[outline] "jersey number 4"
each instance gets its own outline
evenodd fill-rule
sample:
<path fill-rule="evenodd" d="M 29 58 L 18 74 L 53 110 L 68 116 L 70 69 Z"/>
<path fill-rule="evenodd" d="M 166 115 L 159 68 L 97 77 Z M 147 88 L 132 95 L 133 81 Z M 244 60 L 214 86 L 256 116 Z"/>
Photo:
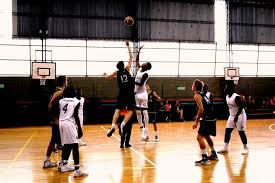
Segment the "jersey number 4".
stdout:
<path fill-rule="evenodd" d="M 64 113 L 66 113 L 68 109 L 68 103 L 63 107 L 62 111 L 63 109 Z"/>

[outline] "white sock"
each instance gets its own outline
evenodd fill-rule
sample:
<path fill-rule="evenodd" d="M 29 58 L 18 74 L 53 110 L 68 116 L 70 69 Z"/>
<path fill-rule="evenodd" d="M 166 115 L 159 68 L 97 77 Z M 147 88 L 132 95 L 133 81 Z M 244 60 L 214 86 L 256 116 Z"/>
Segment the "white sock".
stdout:
<path fill-rule="evenodd" d="M 224 149 L 226 149 L 227 151 L 228 147 L 228 143 L 224 143 Z"/>
<path fill-rule="evenodd" d="M 211 148 L 210 146 L 211 150 L 211 151 L 215 151 L 215 149 L 213 145 Z"/>
<path fill-rule="evenodd" d="M 206 151 L 206 149 L 201 149 L 202 154 L 207 154 Z"/>
<path fill-rule="evenodd" d="M 158 136 L 158 131 L 155 131 L 155 136 Z"/>
<path fill-rule="evenodd" d="M 115 128 L 115 123 L 114 125 L 113 123 L 111 128 Z"/>
<path fill-rule="evenodd" d="M 123 126 L 126 124 L 123 122 L 120 124 Z"/>
<path fill-rule="evenodd" d="M 47 156 L 45 157 L 45 161 L 50 160 L 50 158 L 51 157 Z"/>
<path fill-rule="evenodd" d="M 248 149 L 248 148 L 247 144 L 243 144 L 244 148 L 244 149 Z"/>

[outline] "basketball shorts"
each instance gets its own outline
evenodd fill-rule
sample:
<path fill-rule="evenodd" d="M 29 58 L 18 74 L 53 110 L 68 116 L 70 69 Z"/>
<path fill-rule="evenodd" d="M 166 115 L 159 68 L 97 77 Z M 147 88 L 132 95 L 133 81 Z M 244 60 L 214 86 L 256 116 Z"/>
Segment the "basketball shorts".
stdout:
<path fill-rule="evenodd" d="M 199 134 L 203 136 L 207 136 L 209 135 L 213 136 L 216 136 L 216 119 L 212 120 L 201 120 L 200 122 L 200 126 L 198 131 L 198 135 Z"/>
<path fill-rule="evenodd" d="M 76 123 L 68 121 L 60 121 L 59 124 L 60 135 L 61 139 L 62 145 L 66 144 L 70 144 L 79 143 L 79 141 L 77 127 Z"/>
<path fill-rule="evenodd" d="M 237 127 L 238 131 L 245 131 L 246 129 L 246 125 L 247 117 L 245 113 L 244 114 L 240 114 L 238 117 L 238 119 L 236 123 L 234 121 L 235 116 L 232 116 L 230 115 L 227 121 L 226 128 L 233 128 Z"/>
<path fill-rule="evenodd" d="M 135 107 L 135 96 L 133 95 L 131 96 L 119 96 L 117 99 L 117 106 L 116 108 L 121 110 L 124 109 L 133 110 Z"/>
<path fill-rule="evenodd" d="M 147 93 L 143 93 L 139 94 L 136 94 L 135 96 L 136 108 L 147 109 L 148 109 L 148 97 Z"/>

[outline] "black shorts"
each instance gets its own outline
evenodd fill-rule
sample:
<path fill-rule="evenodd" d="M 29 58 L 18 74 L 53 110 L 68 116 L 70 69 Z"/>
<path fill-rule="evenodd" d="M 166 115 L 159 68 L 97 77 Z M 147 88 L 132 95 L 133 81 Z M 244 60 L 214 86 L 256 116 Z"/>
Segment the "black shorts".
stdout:
<path fill-rule="evenodd" d="M 135 108 L 135 99 L 134 95 L 132 96 L 119 96 L 117 99 L 117 107 L 115 108 L 119 109 L 123 109 L 134 110 Z"/>
<path fill-rule="evenodd" d="M 213 136 L 216 136 L 216 119 L 212 120 L 201 120 L 200 122 L 200 126 L 198 131 L 198 135 L 199 134 L 203 136 L 207 136 L 209 135 Z"/>
<path fill-rule="evenodd" d="M 50 142 L 51 145 L 60 144 L 61 144 L 61 138 L 60 136 L 59 125 L 57 125 L 54 123 L 50 124 L 52 125 L 52 134 Z"/>

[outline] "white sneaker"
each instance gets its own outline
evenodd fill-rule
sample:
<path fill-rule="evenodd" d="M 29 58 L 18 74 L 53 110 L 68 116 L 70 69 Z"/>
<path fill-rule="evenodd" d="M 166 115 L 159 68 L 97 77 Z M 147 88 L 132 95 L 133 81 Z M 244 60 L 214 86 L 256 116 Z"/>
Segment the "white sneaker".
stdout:
<path fill-rule="evenodd" d="M 228 153 L 228 149 L 224 148 L 220 149 L 222 150 L 217 151 L 217 153 L 222 154 Z"/>
<path fill-rule="evenodd" d="M 75 169 L 75 167 L 71 165 L 68 164 L 68 163 L 65 165 L 61 166 L 60 170 L 62 171 L 60 172 L 65 172 L 74 171 Z"/>
<path fill-rule="evenodd" d="M 74 173 L 74 177 L 79 177 L 88 176 L 88 173 L 83 171 L 84 170 L 77 169 L 79 170 L 75 170 Z"/>
<path fill-rule="evenodd" d="M 248 155 L 249 153 L 249 149 L 247 148 L 245 148 L 242 152 L 241 154 L 244 155 Z"/>
<path fill-rule="evenodd" d="M 155 137 L 155 142 L 159 142 L 159 139 L 157 135 Z"/>
<path fill-rule="evenodd" d="M 79 144 L 79 146 L 86 146 L 88 144 L 82 141 L 80 141 Z"/>
<path fill-rule="evenodd" d="M 49 160 L 45 160 L 43 163 L 43 168 L 50 168 L 58 166 L 57 165 L 57 164 L 52 162 Z"/>

